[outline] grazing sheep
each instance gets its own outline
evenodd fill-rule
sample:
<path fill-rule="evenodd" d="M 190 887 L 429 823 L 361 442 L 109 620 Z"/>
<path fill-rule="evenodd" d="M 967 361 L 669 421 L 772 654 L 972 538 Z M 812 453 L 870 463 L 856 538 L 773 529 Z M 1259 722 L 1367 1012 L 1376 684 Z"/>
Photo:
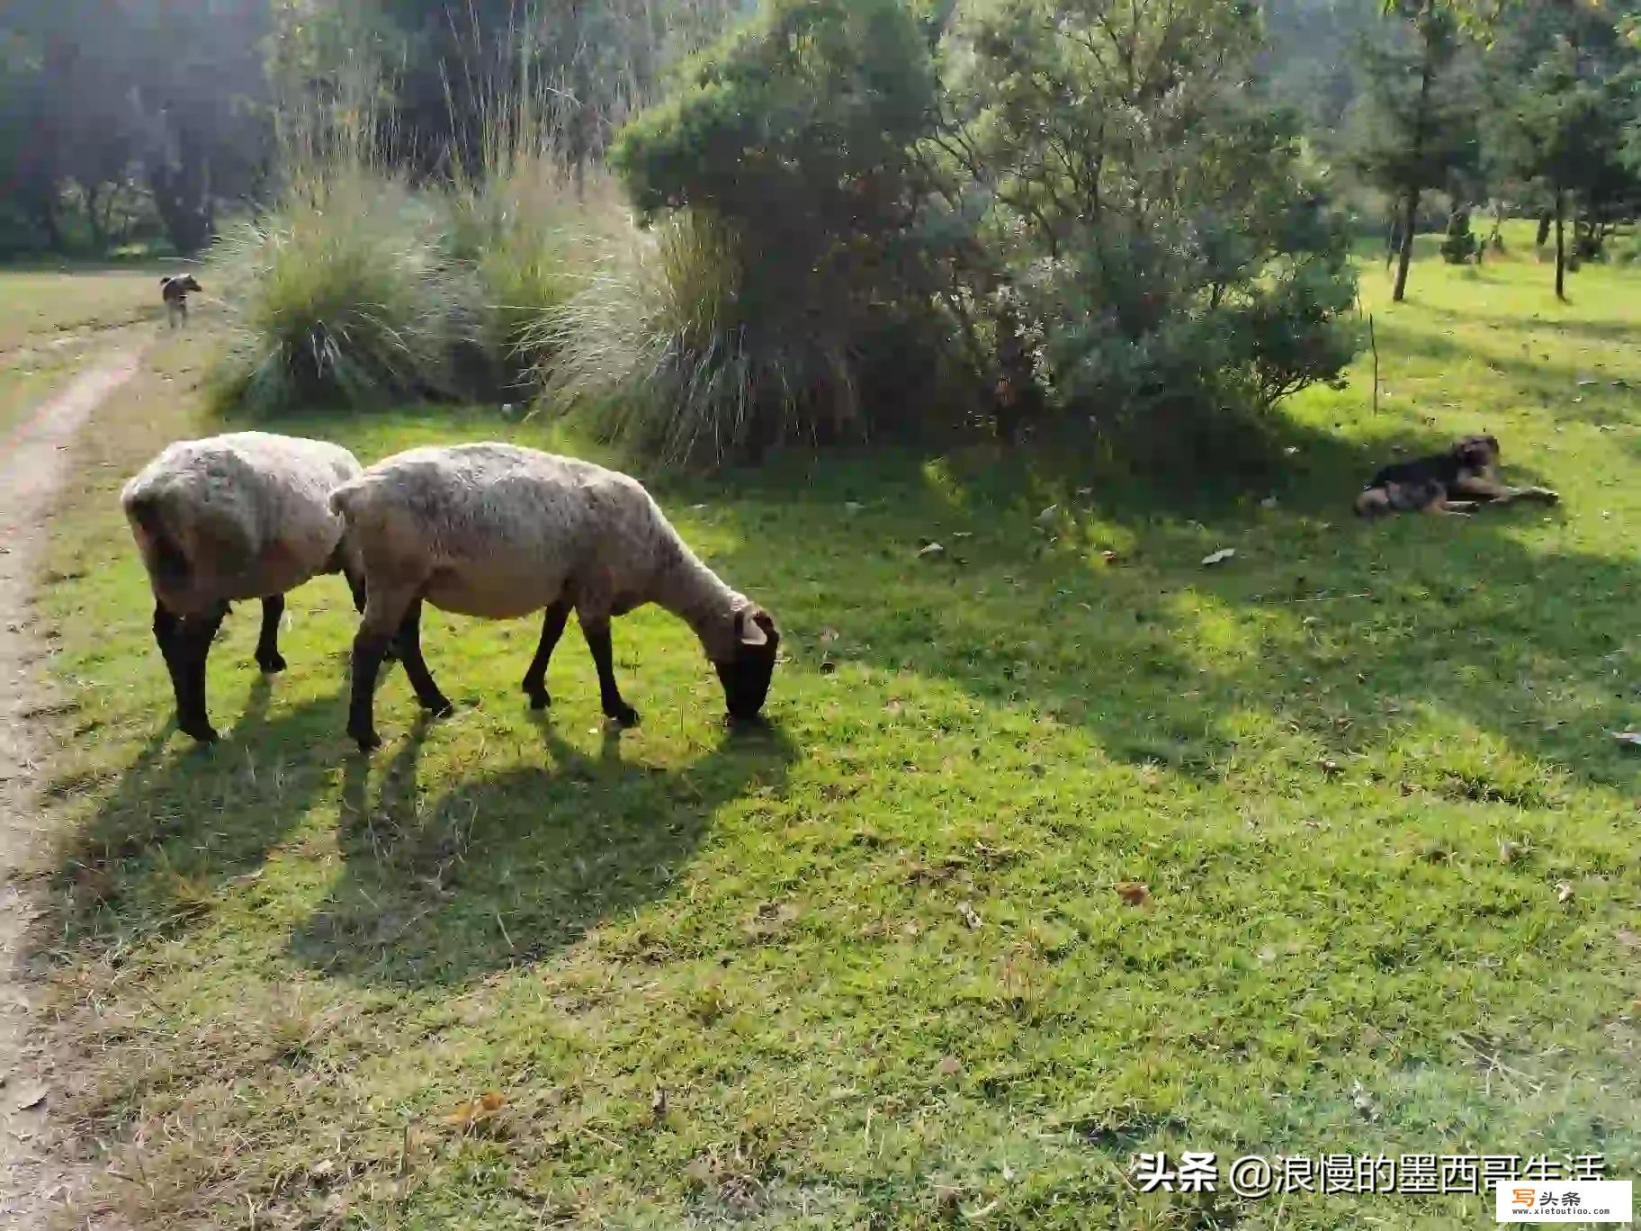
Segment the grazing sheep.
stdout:
<path fill-rule="evenodd" d="M 535 710 L 550 704 L 544 673 L 573 606 L 598 672 L 603 713 L 625 725 L 637 724 L 640 715 L 622 698 L 614 677 L 609 620 L 647 602 L 657 603 L 689 623 L 718 672 L 733 719 L 756 717 L 767 694 L 780 639 L 770 615 L 722 582 L 685 544 L 637 480 L 586 462 L 500 443 L 414 449 L 378 463 L 331 494 L 331 508 L 342 516 L 366 568 L 367 605 L 354 648 L 349 734 L 367 751 L 379 745 L 373 717 L 373 693 L 380 661 L 395 646 L 422 708 L 441 715 L 451 710 L 420 654 L 419 623 L 423 599 L 443 610 L 495 619 L 517 618 L 545 608 L 540 643 L 521 685 Z"/>
<path fill-rule="evenodd" d="M 210 645 L 233 600 L 260 598 L 264 617 L 254 659 L 265 673 L 284 669 L 276 640 L 286 592 L 322 572 L 343 572 L 358 609 L 363 610 L 362 568 L 343 539 L 344 525 L 329 509 L 328 498 L 337 485 L 362 473 L 360 465 L 346 449 L 324 442 L 246 431 L 170 445 L 122 489 L 121 502 L 147 569 L 156 601 L 153 630 L 173 683 L 179 728 L 205 743 L 217 738 L 206 713 L 205 667 Z"/>

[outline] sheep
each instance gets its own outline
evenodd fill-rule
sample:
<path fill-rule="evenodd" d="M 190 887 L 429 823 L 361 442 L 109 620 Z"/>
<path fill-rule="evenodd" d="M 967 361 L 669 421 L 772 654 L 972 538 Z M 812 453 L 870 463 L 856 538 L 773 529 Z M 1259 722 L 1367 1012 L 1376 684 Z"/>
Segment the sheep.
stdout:
<path fill-rule="evenodd" d="M 349 451 L 326 442 L 255 432 L 242 432 L 171 444 L 123 487 L 120 500 L 148 573 L 155 602 L 153 633 L 172 679 L 179 729 L 204 744 L 217 739 L 206 706 L 205 667 L 210 645 L 233 600 L 260 598 L 263 617 L 254 659 L 262 671 L 271 675 L 285 669 L 276 641 L 286 593 L 321 572 L 343 572 L 358 610 L 364 610 L 363 571 L 343 537 L 344 525 L 327 505 L 332 489 L 363 472 Z"/>
<path fill-rule="evenodd" d="M 533 710 L 547 708 L 546 669 L 573 606 L 597 671 L 603 713 L 625 727 L 641 720 L 619 691 L 613 672 L 609 619 L 653 601 L 687 622 L 718 672 L 732 720 L 753 720 L 766 700 L 780 638 L 770 614 L 722 582 L 684 543 L 644 487 L 631 477 L 584 461 L 500 443 L 477 443 L 452 447 L 415 449 L 381 461 L 332 493 L 329 506 L 342 517 L 364 563 L 367 603 L 355 643 L 348 733 L 366 753 L 381 744 L 374 725 L 373 696 L 380 661 L 394 647 L 422 707 L 438 716 L 452 712 L 422 658 L 418 630 L 423 601 L 443 610 L 494 619 L 518 618 L 544 609 L 540 642 L 521 684 Z"/>

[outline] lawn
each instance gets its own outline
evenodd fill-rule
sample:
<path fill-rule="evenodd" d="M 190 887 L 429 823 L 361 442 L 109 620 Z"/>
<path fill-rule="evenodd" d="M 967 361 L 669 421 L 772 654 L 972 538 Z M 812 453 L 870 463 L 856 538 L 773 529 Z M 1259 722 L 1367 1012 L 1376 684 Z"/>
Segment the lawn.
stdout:
<path fill-rule="evenodd" d="M 161 318 L 163 313 L 159 292 L 160 266 L 117 267 L 71 266 L 61 269 L 0 268 L 0 438 L 42 400 L 60 388 L 107 343 L 111 331 Z"/>
<path fill-rule="evenodd" d="M 652 609 L 616 623 L 616 668 L 645 725 L 623 734 L 603 727 L 590 660 L 572 631 L 553 665 L 551 714 L 533 717 L 518 689 L 536 629 L 428 614 L 423 644 L 458 715 L 423 723 L 401 672 L 386 676 L 377 712 L 386 747 L 366 760 L 343 738 L 345 662 L 354 619 L 338 578 L 293 594 L 282 676 L 263 682 L 250 665 L 254 612 L 237 612 L 212 658 L 213 714 L 226 739 L 204 751 L 174 732 L 142 574 L 114 502 L 119 482 L 165 440 L 211 427 L 197 391 L 210 337 L 167 340 L 88 432 L 41 595 L 63 699 L 49 793 L 62 830 L 42 937 L 84 1137 L 108 1153 L 101 1195 L 141 1228 L 855 1227 L 1448 1228 L 1490 1223 L 1491 1196 L 1139 1194 L 1127 1174 L 1135 1150 L 1278 1154 L 1604 1154 L 1611 1178 L 1641 1172 L 1639 760 L 1612 739 L 1641 706 L 1640 553 L 1626 531 L 1641 515 L 1641 274 L 1589 267 L 1558 306 L 1546 267 L 1513 255 L 1476 271 L 1417 264 L 1407 304 L 1393 307 L 1376 266 L 1363 277 L 1381 362 L 1378 412 L 1366 354 L 1347 389 L 1303 394 L 1283 418 L 1290 465 L 1277 481 L 1200 489 L 966 449 L 782 458 L 761 471 L 654 484 L 684 535 L 730 583 L 770 607 L 785 635 L 765 733 L 727 734 L 717 685 L 684 626 Z M 1360 525 L 1348 513 L 1354 490 L 1398 446 L 1419 447 L 1482 428 L 1502 438 L 1507 472 L 1560 489 L 1562 506 Z M 375 457 L 413 443 L 494 437 L 594 453 L 582 440 L 484 408 L 308 418 L 287 424 Z"/>

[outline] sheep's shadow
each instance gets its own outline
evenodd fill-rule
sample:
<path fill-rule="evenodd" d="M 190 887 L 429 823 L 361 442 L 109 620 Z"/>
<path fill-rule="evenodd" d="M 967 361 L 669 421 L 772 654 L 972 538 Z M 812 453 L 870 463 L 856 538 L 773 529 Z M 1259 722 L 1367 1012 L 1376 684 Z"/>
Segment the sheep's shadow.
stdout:
<path fill-rule="evenodd" d="M 411 733 L 387 765 L 375 770 L 365 758 L 351 759 L 344 773 L 340 843 L 345 870 L 318 910 L 291 937 L 293 957 L 328 974 L 402 985 L 459 984 L 507 966 L 535 962 L 575 942 L 595 925 L 667 893 L 707 834 L 714 814 L 724 804 L 748 794 L 781 789 L 795 750 L 777 726 L 725 733 L 718 744 L 686 767 L 672 769 L 631 762 L 623 754 L 620 732 L 606 728 L 599 755 L 590 757 L 564 740 L 547 717 L 539 720 L 550 768 L 520 767 L 451 785 L 438 796 L 424 795 L 416 778 L 424 725 Z"/>
<path fill-rule="evenodd" d="M 286 707 L 273 703 L 276 686 L 258 675 L 250 687 L 243 712 L 222 741 L 208 748 L 195 744 L 175 731 L 168 713 L 121 774 L 115 787 L 87 821 L 62 836 L 53 877 L 66 905 L 66 917 L 55 921 L 71 934 L 112 939 L 121 935 L 178 929 L 206 910 L 218 889 L 229 880 L 254 873 L 324 794 L 329 773 L 318 750 L 330 745 L 339 749 L 340 705 L 331 697 Z"/>

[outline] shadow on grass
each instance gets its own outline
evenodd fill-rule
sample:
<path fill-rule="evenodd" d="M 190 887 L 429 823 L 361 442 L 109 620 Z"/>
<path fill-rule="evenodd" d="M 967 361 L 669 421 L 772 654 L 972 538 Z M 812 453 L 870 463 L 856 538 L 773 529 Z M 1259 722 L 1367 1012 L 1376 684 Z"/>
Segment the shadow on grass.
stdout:
<path fill-rule="evenodd" d="M 1219 779 L 1269 748 L 1309 747 L 1291 772 L 1323 782 L 1386 746 L 1420 713 L 1492 735 L 1509 748 L 1598 784 L 1635 786 L 1636 767 L 1604 732 L 1633 725 L 1636 701 L 1620 682 L 1641 573 L 1625 559 L 1534 550 L 1518 538 L 1522 524 L 1563 515 L 1534 505 L 1482 510 L 1475 518 L 1406 517 L 1364 524 L 1349 509 L 1363 478 L 1392 457 L 1389 439 L 1362 444 L 1294 429 L 1289 471 L 1267 486 L 1181 486 L 993 452 L 928 461 L 882 453 L 830 471 L 762 475 L 745 488 L 734 521 L 750 529 L 729 552 L 711 560 L 737 586 L 766 599 L 790 633 L 787 649 L 796 659 L 946 680 L 987 704 L 1028 708 L 1089 730 L 1115 760 L 1158 763 L 1198 778 Z M 1555 794 L 1543 764 L 1523 766 L 1460 739 L 1396 770 L 1409 791 L 1536 806 Z M 1230 565 L 1206 569 L 1202 559 L 1224 546 L 1238 551 Z M 946 548 L 933 560 L 918 553 L 930 539 Z M 1509 478 L 1556 481 L 1506 466 Z M 861 678 L 841 670 L 832 678 L 862 688 Z M 1410 442 L 1407 454 L 1439 442 Z M 687 483 L 671 500 L 691 499 Z"/>
<path fill-rule="evenodd" d="M 519 768 L 452 784 L 435 798 L 424 796 L 416 774 L 428 722 L 419 723 L 388 764 L 375 774 L 364 758 L 350 758 L 344 773 L 341 847 L 346 872 L 290 944 L 296 958 L 323 971 L 380 982 L 458 984 L 504 967 L 538 961 L 577 941 L 588 929 L 667 893 L 705 836 L 712 816 L 722 804 L 753 792 L 780 789 L 795 751 L 777 726 L 728 733 L 703 757 L 678 771 L 632 763 L 623 757 L 620 732 L 607 728 L 598 756 L 588 757 L 561 738 L 550 717 L 537 718 L 549 768 Z"/>
<path fill-rule="evenodd" d="M 67 894 L 69 934 L 114 943 L 125 935 L 167 930 L 206 910 L 220 887 L 237 877 L 253 874 L 322 796 L 331 774 L 314 751 L 336 743 L 341 708 L 334 697 L 291 707 L 271 703 L 276 686 L 258 675 L 228 740 L 209 748 L 192 744 L 167 721 L 148 739 L 94 815 L 67 838 L 58 860 L 58 881 Z"/>

